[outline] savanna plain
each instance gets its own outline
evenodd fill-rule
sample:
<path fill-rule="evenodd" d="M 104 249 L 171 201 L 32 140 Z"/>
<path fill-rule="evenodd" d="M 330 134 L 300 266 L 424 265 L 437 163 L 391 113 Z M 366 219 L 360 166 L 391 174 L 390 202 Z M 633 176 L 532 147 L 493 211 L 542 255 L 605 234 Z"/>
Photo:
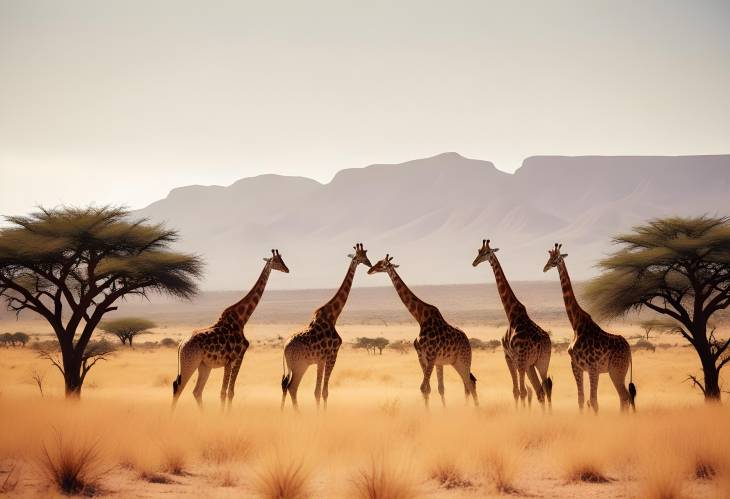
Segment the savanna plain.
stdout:
<path fill-rule="evenodd" d="M 472 370 L 478 379 L 479 409 L 465 403 L 463 386 L 454 371 L 446 367 L 446 408 L 441 407 L 434 376 L 430 411 L 424 409 L 419 387 L 423 377 L 413 348 L 372 353 L 351 346 L 357 337 L 384 337 L 393 342 L 415 339 L 419 331 L 390 288 L 355 288 L 337 327 L 344 341 L 330 382 L 329 409 L 317 411 L 313 397 L 315 370 L 310 368 L 299 391 L 301 413 L 295 413 L 289 404 L 280 412 L 283 339 L 303 326 L 312 312 L 332 291 L 268 291 L 245 332 L 251 343 L 238 378 L 232 410 L 221 411 L 219 396 L 223 370 L 214 370 L 205 389 L 203 411 L 196 406 L 189 383 L 176 410 L 171 412 L 172 382 L 177 373 L 177 349 L 159 345 L 163 338 L 181 339 L 210 322 L 241 293 L 205 293 L 191 302 L 159 301 L 124 304 L 117 314 L 152 318 L 159 326 L 137 340 L 134 348 L 123 347 L 91 369 L 78 402 L 64 401 L 62 377 L 32 345 L 53 339 L 43 322 L 32 317 L 0 315 L 0 331 L 25 331 L 33 338 L 27 347 L 0 348 L 0 491 L 12 497 L 51 497 L 59 493 L 48 476 L 62 465 L 79 470 L 88 485 L 79 494 L 114 497 L 449 498 L 478 497 L 730 497 L 730 412 L 724 404 L 708 406 L 686 378 L 700 369 L 696 355 L 677 335 L 650 335 L 651 348 L 633 348 L 634 378 L 638 391 L 636 414 L 620 414 L 618 396 L 605 374 L 599 384 L 600 414 L 578 413 L 576 388 L 565 346 L 573 334 L 563 312 L 559 283 L 516 283 L 515 288 L 535 320 L 551 333 L 556 346 L 549 369 L 554 380 L 552 411 L 543 411 L 535 399 L 527 408 L 515 408 L 510 378 L 501 349 L 475 349 Z M 500 338 L 507 326 L 493 286 L 414 286 L 415 293 L 440 306 L 447 320 L 483 342 Z M 644 333 L 638 316 L 604 325 L 607 330 L 625 335 L 634 345 Z M 726 336 L 730 329 L 724 321 L 717 325 L 719 336 Z"/>

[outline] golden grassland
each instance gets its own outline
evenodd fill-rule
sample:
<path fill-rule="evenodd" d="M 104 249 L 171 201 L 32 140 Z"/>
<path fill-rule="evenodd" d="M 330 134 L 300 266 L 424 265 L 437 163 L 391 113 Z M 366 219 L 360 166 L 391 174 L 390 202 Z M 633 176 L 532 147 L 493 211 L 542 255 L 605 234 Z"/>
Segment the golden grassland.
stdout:
<path fill-rule="evenodd" d="M 531 410 L 515 410 L 502 352 L 475 352 L 472 370 L 477 377 L 481 408 L 466 407 L 461 383 L 452 369 L 446 368 L 446 410 L 441 407 L 434 378 L 431 410 L 424 410 L 419 390 L 421 372 L 414 352 L 371 355 L 344 345 L 332 376 L 328 412 L 317 412 L 314 402 L 314 369 L 309 371 L 300 389 L 301 414 L 280 410 L 281 349 L 254 342 L 246 356 L 237 384 L 233 410 L 223 414 L 218 400 L 223 370 L 214 371 L 205 390 L 203 413 L 196 408 L 189 383 L 176 413 L 170 412 L 171 382 L 177 371 L 176 349 L 154 348 L 125 349 L 93 369 L 85 385 L 81 402 L 64 402 L 60 375 L 29 349 L 0 349 L 0 489 L 12 497 L 47 496 L 58 493 L 48 475 L 77 467 L 88 485 L 81 493 L 126 497 L 361 497 L 380 498 L 513 496 L 518 497 L 730 497 L 730 410 L 723 406 L 709 407 L 684 379 L 698 367 L 693 350 L 680 347 L 634 352 L 634 380 L 638 386 L 637 414 L 619 414 L 618 399 L 609 380 L 604 375 L 599 386 L 600 415 L 578 414 L 575 387 L 566 352 L 554 354 L 550 369 L 555 381 L 553 414 L 544 414 L 535 402 Z M 254 338 L 292 332 L 289 327 L 261 326 L 248 336 Z M 395 338 L 415 337 L 413 326 L 390 326 L 387 332 Z M 31 373 L 45 373 L 45 398 L 41 398 Z M 343 336 L 370 335 L 366 327 L 348 326 Z M 492 338 L 500 332 L 497 328 L 479 333 Z"/>

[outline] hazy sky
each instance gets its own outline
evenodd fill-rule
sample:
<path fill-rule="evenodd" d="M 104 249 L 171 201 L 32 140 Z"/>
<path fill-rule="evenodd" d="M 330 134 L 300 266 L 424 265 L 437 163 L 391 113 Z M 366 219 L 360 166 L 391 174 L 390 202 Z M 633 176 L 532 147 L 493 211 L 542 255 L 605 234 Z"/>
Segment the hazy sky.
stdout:
<path fill-rule="evenodd" d="M 37 204 L 121 203 L 137 208 L 164 196 L 172 187 L 189 184 L 229 184 L 238 178 L 266 172 L 302 175 L 328 182 L 337 170 L 379 162 L 397 162 L 447 151 L 493 161 L 501 169 L 512 172 L 526 156 L 538 154 L 689 154 L 730 153 L 730 2 L 650 1 L 428 2 L 424 1 L 314 2 L 63 1 L 0 0 L 0 214 L 23 214 Z"/>

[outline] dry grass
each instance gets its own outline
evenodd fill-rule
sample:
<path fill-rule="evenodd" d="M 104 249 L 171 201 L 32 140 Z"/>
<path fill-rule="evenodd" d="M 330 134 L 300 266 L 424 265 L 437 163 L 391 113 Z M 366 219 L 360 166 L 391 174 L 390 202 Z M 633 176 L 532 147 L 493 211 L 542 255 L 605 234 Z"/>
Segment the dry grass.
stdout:
<path fill-rule="evenodd" d="M 473 370 L 479 379 L 480 409 L 464 405 L 462 383 L 452 370 L 445 369 L 447 409 L 442 409 L 436 394 L 430 411 L 424 411 L 420 391 L 421 369 L 413 355 L 388 351 L 374 357 L 342 347 L 332 380 L 343 372 L 345 383 L 330 386 L 329 410 L 316 412 L 313 394 L 315 373 L 309 370 L 300 388 L 301 413 L 279 412 L 281 351 L 263 346 L 249 353 L 239 377 L 232 411 L 219 411 L 220 370 L 213 371 L 204 395 L 204 410 L 201 415 L 190 392 L 196 380 L 190 382 L 175 413 L 170 412 L 171 387 L 153 382 L 160 376 L 172 376 L 177 370 L 176 350 L 124 351 L 93 374 L 100 387 L 85 393 L 81 403 L 65 404 L 59 374 L 49 371 L 42 399 L 27 377 L 30 368 L 48 368 L 29 351 L 3 351 L 0 441 L 0 470 L 6 470 L 35 459 L 43 441 L 55 443 L 58 437 L 50 428 L 58 428 L 69 443 L 97 441 L 96 458 L 113 470 L 96 481 L 92 472 L 88 493 L 104 488 L 123 498 L 158 493 L 171 497 L 205 495 L 211 497 L 483 497 L 498 494 L 556 497 L 584 496 L 707 497 L 730 486 L 730 433 L 726 431 L 730 410 L 727 406 L 705 407 L 697 393 L 681 382 L 697 361 L 688 349 L 658 350 L 650 355 L 640 351 L 634 358 L 634 372 L 643 400 L 637 414 L 619 415 L 617 398 L 609 380 L 602 378 L 599 388 L 600 415 L 578 414 L 568 355 L 554 354 L 550 368 L 556 384 L 553 415 L 514 409 L 509 376 L 501 352 L 474 352 Z M 30 497 L 41 495 L 40 469 L 26 466 L 13 494 Z M 612 478 L 609 483 L 571 483 L 571 479 Z M 395 338 L 406 333 L 392 325 Z M 282 457 L 269 460 L 273 448 Z M 48 454 L 55 458 L 56 447 L 50 445 Z"/>
<path fill-rule="evenodd" d="M 60 492 L 69 495 L 83 495 L 92 496 L 99 493 L 99 480 L 104 473 L 101 469 L 101 461 L 98 443 L 90 443 L 75 439 L 71 442 L 64 438 L 63 433 L 58 432 L 55 445 L 49 450 L 47 445 L 43 443 L 40 464 L 48 482 Z"/>
<path fill-rule="evenodd" d="M 311 493 L 310 483 L 311 479 L 311 474 L 302 461 L 295 459 L 283 459 L 279 456 L 268 460 L 256 470 L 255 490 L 263 499 L 304 499 L 310 497 Z"/>
<path fill-rule="evenodd" d="M 408 471 L 403 469 L 395 464 L 387 457 L 383 455 L 371 458 L 370 465 L 359 470 L 353 478 L 350 497 L 361 499 L 410 499 L 418 496 L 415 485 Z"/>
<path fill-rule="evenodd" d="M 473 483 L 467 479 L 457 463 L 454 459 L 444 458 L 436 461 L 431 467 L 430 472 L 430 477 L 438 482 L 440 486 L 446 489 L 465 488 L 473 487 Z"/>
<path fill-rule="evenodd" d="M 9 494 L 15 490 L 18 484 L 20 477 L 20 473 L 18 470 L 17 466 L 11 466 L 6 473 L 6 475 L 0 482 L 0 494 Z"/>
<path fill-rule="evenodd" d="M 502 447 L 496 447 L 487 451 L 483 459 L 485 474 L 488 481 L 498 493 L 505 494 L 510 494 L 517 493 L 518 490 L 515 484 L 517 476 L 519 463 L 517 454 L 514 449 Z"/>

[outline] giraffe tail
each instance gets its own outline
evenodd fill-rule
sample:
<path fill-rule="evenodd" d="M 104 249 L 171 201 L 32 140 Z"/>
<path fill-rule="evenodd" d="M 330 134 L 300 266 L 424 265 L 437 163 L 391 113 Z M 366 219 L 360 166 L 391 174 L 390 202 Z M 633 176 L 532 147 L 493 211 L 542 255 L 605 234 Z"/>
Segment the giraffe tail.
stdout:
<path fill-rule="evenodd" d="M 633 382 L 633 363 L 631 355 L 630 357 L 630 381 L 628 386 L 629 398 L 629 402 L 634 412 L 636 411 L 635 400 L 637 394 L 637 390 L 635 385 Z"/>
<path fill-rule="evenodd" d="M 285 356 L 283 354 L 282 359 L 283 374 L 281 382 L 282 394 L 282 407 L 283 409 L 284 398 L 285 400 L 287 390 L 292 380 L 292 372 L 287 368 Z"/>

